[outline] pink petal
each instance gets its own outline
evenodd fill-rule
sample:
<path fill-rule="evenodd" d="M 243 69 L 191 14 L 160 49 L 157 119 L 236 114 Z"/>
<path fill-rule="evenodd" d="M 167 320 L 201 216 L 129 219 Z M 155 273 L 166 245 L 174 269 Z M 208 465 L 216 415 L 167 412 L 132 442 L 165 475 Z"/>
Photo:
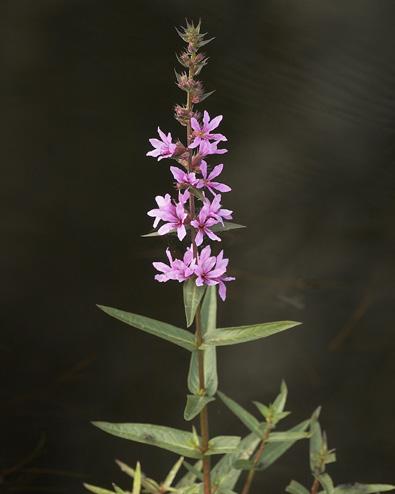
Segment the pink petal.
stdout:
<path fill-rule="evenodd" d="M 209 175 L 208 179 L 211 180 L 221 174 L 224 165 L 223 164 L 219 164 L 215 166 Z"/>

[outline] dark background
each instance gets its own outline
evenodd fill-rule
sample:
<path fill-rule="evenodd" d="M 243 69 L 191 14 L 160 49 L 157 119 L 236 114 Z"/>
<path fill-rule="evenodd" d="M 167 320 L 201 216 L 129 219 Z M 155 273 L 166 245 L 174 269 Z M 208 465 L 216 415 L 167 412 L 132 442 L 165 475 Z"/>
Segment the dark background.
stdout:
<path fill-rule="evenodd" d="M 322 421 L 339 461 L 329 469 L 337 482 L 394 482 L 395 443 L 394 410 L 394 321 L 395 103 L 395 3 L 391 0 L 161 1 L 1 0 L 0 5 L 1 51 L 1 297 L 0 384 L 1 492 L 82 492 L 81 481 L 110 486 L 112 480 L 128 487 L 113 461 L 117 457 L 133 465 L 140 458 L 144 471 L 160 480 L 177 456 L 109 436 L 90 426 L 90 420 L 147 422 L 189 428 L 181 419 L 186 391 L 187 352 L 122 325 L 95 309 L 98 302 L 183 325 L 180 284 L 156 284 L 151 261 L 164 258 L 165 240 L 140 238 L 152 225 L 145 212 L 153 206 L 153 195 L 165 193 L 172 186 L 167 164 L 144 157 L 157 126 L 183 136 L 170 110 L 185 97 L 174 85 L 175 52 L 183 45 L 173 29 L 187 17 L 203 20 L 204 29 L 217 39 L 206 48 L 211 60 L 203 75 L 208 90 L 217 89 L 206 105 L 211 114 L 225 114 L 222 129 L 229 139 L 223 179 L 234 188 L 225 203 L 248 229 L 228 233 L 223 241 L 237 280 L 230 288 L 228 301 L 218 309 L 221 326 L 284 319 L 302 320 L 304 326 L 260 342 L 219 349 L 220 388 L 246 406 L 254 399 L 270 402 L 284 377 L 289 387 L 289 427 L 308 416 L 317 405 L 323 405 Z M 282 492 L 291 478 L 310 484 L 307 443 L 300 443 L 287 457 L 257 478 L 254 492 Z M 247 433 L 221 403 L 210 406 L 212 434 Z"/>

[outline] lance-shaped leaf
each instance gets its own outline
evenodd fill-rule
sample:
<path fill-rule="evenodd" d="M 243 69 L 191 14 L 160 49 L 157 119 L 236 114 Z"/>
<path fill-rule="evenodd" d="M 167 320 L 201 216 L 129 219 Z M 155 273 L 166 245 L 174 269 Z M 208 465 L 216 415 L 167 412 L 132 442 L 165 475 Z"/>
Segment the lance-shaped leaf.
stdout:
<path fill-rule="evenodd" d="M 282 431 L 280 432 L 272 432 L 268 438 L 268 442 L 271 443 L 278 442 L 291 441 L 295 441 L 303 439 L 306 439 L 310 437 L 310 433 L 309 432 L 305 432 L 299 431 L 300 432 L 288 431 Z"/>
<path fill-rule="evenodd" d="M 387 484 L 366 484 L 357 483 L 353 484 L 345 484 L 339 485 L 334 489 L 334 494 L 370 494 L 386 492 L 391 491 L 395 489 L 395 485 Z"/>
<path fill-rule="evenodd" d="M 274 442 L 266 444 L 264 452 L 261 459 L 256 468 L 257 469 L 266 469 L 270 466 L 289 450 L 296 441 L 297 440 L 294 439 L 281 442 Z M 306 430 L 309 425 L 310 420 L 305 420 L 297 425 L 290 429 L 289 432 L 302 432 Z"/>
<path fill-rule="evenodd" d="M 199 476 L 192 472 L 188 470 L 186 474 L 176 483 L 175 488 L 178 489 L 182 489 L 187 486 L 189 486 L 195 482 L 196 478 L 199 478 Z M 201 461 L 203 460 L 198 460 L 193 466 L 194 473 L 196 469 L 196 471 L 201 472 L 203 462 Z M 184 464 L 185 467 L 185 461 L 183 464 Z"/>
<path fill-rule="evenodd" d="M 194 320 L 197 309 L 200 303 L 205 291 L 205 285 L 201 286 L 197 286 L 194 279 L 189 279 L 183 283 L 183 295 L 187 327 L 191 326 Z"/>
<path fill-rule="evenodd" d="M 118 437 L 141 443 L 156 446 L 171 451 L 180 455 L 198 459 L 201 455 L 199 447 L 192 433 L 169 427 L 150 424 L 132 423 L 119 423 L 93 422 L 93 425 L 108 433 Z"/>
<path fill-rule="evenodd" d="M 235 229 L 246 228 L 246 226 L 239 224 L 231 222 L 224 222 L 224 224 L 218 223 L 217 224 L 212 226 L 210 230 L 217 232 L 223 232 L 233 230 Z"/>
<path fill-rule="evenodd" d="M 319 407 L 313 414 L 311 418 L 310 425 L 310 433 L 311 431 L 309 452 L 310 460 L 310 468 L 313 474 L 316 475 L 322 474 L 324 470 L 324 466 L 322 462 L 321 455 L 323 444 L 323 440 L 321 428 L 318 419 L 320 414 L 321 408 Z"/>
<path fill-rule="evenodd" d="M 114 489 L 115 494 L 130 494 L 128 493 L 119 487 L 117 484 L 114 483 L 112 484 Z"/>
<path fill-rule="evenodd" d="M 139 462 L 137 462 L 136 467 L 134 479 L 133 486 L 132 494 L 140 494 L 142 482 L 141 473 L 141 467 Z"/>
<path fill-rule="evenodd" d="M 238 446 L 240 442 L 240 437 L 236 436 L 218 436 L 209 440 L 208 449 L 204 455 L 224 454 L 234 452 Z"/>
<path fill-rule="evenodd" d="M 95 494 L 114 494 L 114 492 L 107 489 L 101 488 L 100 487 L 85 483 L 82 485 L 89 491 Z"/>
<path fill-rule="evenodd" d="M 184 466 L 187 470 L 189 474 L 193 475 L 193 478 L 196 479 L 196 478 L 203 482 L 204 480 L 203 471 L 202 473 L 201 469 L 196 467 L 197 466 L 192 465 L 185 461 L 183 463 Z"/>
<path fill-rule="evenodd" d="M 296 481 L 292 480 L 290 484 L 286 487 L 286 492 L 288 492 L 290 494 L 310 494 L 308 490 L 301 484 Z"/>
<path fill-rule="evenodd" d="M 154 480 L 148 477 L 141 472 L 141 483 L 145 491 L 153 494 L 157 494 L 160 489 L 160 485 Z M 115 460 L 117 464 L 123 472 L 129 476 L 134 479 L 137 475 L 137 472 L 133 468 L 122 462 L 118 460 Z"/>
<path fill-rule="evenodd" d="M 205 395 L 211 397 L 216 393 L 218 385 L 216 350 L 215 346 L 209 346 L 202 353 L 204 371 L 205 389 Z M 201 329 L 203 337 L 207 332 L 215 329 L 216 325 L 217 302 L 216 287 L 211 286 L 207 288 L 202 304 L 201 311 Z M 199 372 L 199 358 L 198 351 L 192 352 L 188 376 L 188 388 L 190 392 L 196 395 L 201 395 Z"/>
<path fill-rule="evenodd" d="M 333 482 L 331 478 L 327 473 L 324 473 L 316 477 L 322 487 L 323 487 L 325 494 L 333 494 L 334 492 L 334 486 Z"/>
<path fill-rule="evenodd" d="M 99 308 L 109 315 L 129 325 L 148 333 L 173 343 L 192 352 L 196 347 L 194 336 L 186 330 L 177 327 L 163 322 L 140 315 L 123 311 L 118 309 L 100 305 L 98 305 Z"/>
<path fill-rule="evenodd" d="M 242 472 L 238 469 L 235 469 L 233 465 L 238 459 L 247 459 L 252 455 L 260 440 L 255 433 L 251 433 L 242 439 L 236 451 L 225 455 L 212 469 L 212 481 L 214 485 L 223 489 L 233 490 Z"/>
<path fill-rule="evenodd" d="M 211 230 L 216 232 L 220 232 L 220 233 L 236 229 L 245 228 L 247 227 L 243 225 L 230 222 L 224 222 L 224 224 L 219 223 L 211 227 Z M 146 238 L 165 236 L 159 234 L 157 230 L 149 233 L 140 236 Z M 191 192 L 200 199 L 199 195 L 201 194 L 199 190 L 195 189 L 191 190 L 190 187 Z M 176 231 L 175 229 L 164 235 L 169 235 L 176 236 Z M 187 225 L 187 230 L 191 229 Z"/>
<path fill-rule="evenodd" d="M 184 457 L 180 457 L 177 461 L 173 466 L 166 477 L 162 485 L 167 490 L 171 487 L 174 480 L 176 476 L 184 461 Z"/>
<path fill-rule="evenodd" d="M 263 424 L 262 424 L 251 414 L 241 406 L 235 401 L 227 396 L 223 393 L 218 390 L 218 395 L 224 403 L 241 421 L 248 429 L 256 434 L 260 438 L 262 438 L 264 430 Z"/>
<path fill-rule="evenodd" d="M 215 398 L 206 396 L 191 395 L 187 395 L 187 401 L 186 406 L 184 412 L 184 420 L 189 421 L 196 417 L 205 406 L 210 402 L 215 400 Z"/>
<path fill-rule="evenodd" d="M 247 342 L 267 337 L 286 330 L 301 324 L 300 322 L 288 321 L 280 321 L 278 322 L 266 323 L 236 327 L 220 328 L 215 331 L 210 332 L 205 335 L 204 348 L 208 345 L 223 346 Z"/>

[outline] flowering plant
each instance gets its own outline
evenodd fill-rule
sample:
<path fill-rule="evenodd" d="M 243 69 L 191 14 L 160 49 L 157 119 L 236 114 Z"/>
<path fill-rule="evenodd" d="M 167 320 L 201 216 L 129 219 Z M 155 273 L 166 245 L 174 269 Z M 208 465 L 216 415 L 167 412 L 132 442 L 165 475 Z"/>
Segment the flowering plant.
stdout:
<path fill-rule="evenodd" d="M 310 490 L 293 480 L 286 488 L 287 493 L 294 494 L 366 494 L 393 490 L 395 486 L 386 484 L 348 484 L 335 486 L 325 467 L 336 460 L 335 451 L 329 448 L 319 422 L 320 408 L 314 411 L 311 417 L 287 430 L 277 430 L 280 422 L 290 414 L 285 408 L 288 393 L 286 384 L 282 382 L 278 396 L 269 404 L 254 402 L 260 415 L 256 417 L 218 389 L 216 348 L 220 346 L 234 345 L 267 337 L 298 326 L 299 322 L 283 321 L 224 328 L 216 328 L 217 292 L 222 301 L 226 301 L 227 283 L 236 279 L 228 273 L 229 261 L 218 247 L 223 232 L 243 226 L 232 222 L 233 211 L 222 207 L 223 195 L 230 192 L 232 188 L 218 180 L 224 165 L 218 162 L 218 156 L 228 152 L 223 146 L 227 139 L 218 129 L 223 119 L 222 115 L 212 118 L 205 109 L 202 114 L 195 108 L 212 93 L 205 93 L 201 81 L 196 78 L 209 60 L 199 49 L 211 41 L 200 30 L 200 24 L 187 23 L 178 33 L 187 46 L 177 58 L 186 71 L 176 74 L 177 86 L 186 93 L 186 104 L 175 106 L 175 118 L 185 129 L 185 141 L 173 140 L 171 133 L 165 133 L 158 127 L 159 138 L 149 139 L 152 148 L 146 155 L 160 160 L 171 159 L 170 172 L 175 182 L 176 193 L 155 197 L 157 207 L 147 212 L 153 218 L 155 231 L 144 236 L 156 236 L 175 234 L 183 246 L 184 254 L 176 259 L 168 247 L 166 251 L 167 263 L 160 260 L 153 262 L 157 282 L 177 281 L 182 284 L 187 329 L 194 324 L 194 333 L 144 316 L 104 306 L 98 306 L 106 313 L 129 325 L 168 341 L 190 352 L 190 364 L 187 381 L 189 391 L 184 412 L 185 421 L 191 421 L 199 416 L 199 433 L 193 425 L 190 432 L 166 426 L 141 423 L 121 423 L 93 422 L 95 426 L 115 436 L 165 449 L 181 456 L 163 482 L 158 482 L 143 475 L 139 462 L 134 469 L 122 462 L 117 462 L 122 471 L 134 479 L 132 493 L 167 494 L 233 494 L 244 476 L 240 488 L 241 494 L 248 494 L 256 472 L 268 468 L 288 451 L 296 441 L 310 439 L 309 458 L 313 480 Z M 249 431 L 243 439 L 237 436 L 209 436 L 208 405 L 218 398 L 239 418 Z M 114 491 L 86 484 L 88 490 L 97 494 L 128 493 L 113 483 Z M 174 484 L 176 476 L 183 465 L 187 472 Z M 221 457 L 213 466 L 211 459 Z M 194 460 L 194 464 L 185 461 L 185 457 Z"/>

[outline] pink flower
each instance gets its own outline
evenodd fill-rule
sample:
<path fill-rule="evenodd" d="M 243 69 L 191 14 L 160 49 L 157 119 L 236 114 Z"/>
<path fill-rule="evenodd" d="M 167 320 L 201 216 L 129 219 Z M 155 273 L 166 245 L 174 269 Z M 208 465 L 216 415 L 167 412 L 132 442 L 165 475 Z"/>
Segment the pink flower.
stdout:
<path fill-rule="evenodd" d="M 191 126 L 193 130 L 192 136 L 195 137 L 193 141 L 189 146 L 190 149 L 196 148 L 203 141 L 227 141 L 226 137 L 221 134 L 214 134 L 210 132 L 217 128 L 224 117 L 221 114 L 210 121 L 210 117 L 207 111 L 204 111 L 203 122 L 201 126 L 197 119 L 193 117 L 191 119 Z"/>
<path fill-rule="evenodd" d="M 197 175 L 193 172 L 186 172 L 177 167 L 171 165 L 170 170 L 171 172 L 178 185 L 178 186 L 183 187 L 193 186 L 194 187 L 198 185 L 200 181 L 196 176 Z"/>
<path fill-rule="evenodd" d="M 170 131 L 167 135 L 162 132 L 158 126 L 157 130 L 161 140 L 155 138 L 149 139 L 150 144 L 154 147 L 154 149 L 146 153 L 147 156 L 158 157 L 158 161 L 164 158 L 168 158 L 172 157 L 176 149 L 176 144 L 172 142 L 172 137 Z"/>
<path fill-rule="evenodd" d="M 158 224 L 161 219 L 164 223 L 158 230 L 158 235 L 164 235 L 176 229 L 179 240 L 181 241 L 185 238 L 186 234 L 185 222 L 188 216 L 188 214 L 185 209 L 184 205 L 189 198 L 189 192 L 185 191 L 184 193 L 179 192 L 179 202 L 175 203 L 171 202 L 170 195 L 167 193 L 165 197 L 157 196 L 156 199 L 159 208 L 151 210 L 147 213 L 150 216 L 155 218 L 154 226 L 155 228 Z"/>
<path fill-rule="evenodd" d="M 198 215 L 197 218 L 190 223 L 197 231 L 195 239 L 196 245 L 199 246 L 201 245 L 203 241 L 204 235 L 207 235 L 211 240 L 222 241 L 210 228 L 219 222 L 218 220 L 210 216 L 209 205 L 203 206 Z"/>
<path fill-rule="evenodd" d="M 226 209 L 222 208 L 221 201 L 221 194 L 216 194 L 211 202 L 207 199 L 203 202 L 208 209 L 208 214 L 219 222 L 223 224 L 223 220 L 231 220 L 233 211 Z"/>
<path fill-rule="evenodd" d="M 236 278 L 225 275 L 229 260 L 223 258 L 223 251 L 220 252 L 218 256 L 211 256 L 211 250 L 210 246 L 206 246 L 201 252 L 200 257 L 195 267 L 196 283 L 197 286 L 208 285 L 208 286 L 219 285 L 219 296 L 224 302 L 226 298 L 226 287 L 225 282 L 234 280 Z"/>
<path fill-rule="evenodd" d="M 201 140 L 200 144 L 199 145 L 199 155 L 204 158 L 206 156 L 216 154 L 223 154 L 227 152 L 227 149 L 218 149 L 217 146 L 220 141 L 208 142 L 210 141 L 205 140 Z"/>
<path fill-rule="evenodd" d="M 160 282 L 166 282 L 170 280 L 175 280 L 182 282 L 186 280 L 191 277 L 194 273 L 195 264 L 195 260 L 193 257 L 192 247 L 188 247 L 184 255 L 182 260 L 177 259 L 173 260 L 169 249 L 165 250 L 169 261 L 169 265 L 162 262 L 154 262 L 153 265 L 158 272 L 163 273 L 155 275 L 155 279 Z"/>
<path fill-rule="evenodd" d="M 214 167 L 208 176 L 207 165 L 206 161 L 202 160 L 200 164 L 200 171 L 203 177 L 198 183 L 197 188 L 201 188 L 206 187 L 215 195 L 214 189 L 220 192 L 228 192 L 232 189 L 227 185 L 217 182 L 212 180 L 217 177 L 222 172 L 223 168 L 223 164 L 220 164 Z"/>

